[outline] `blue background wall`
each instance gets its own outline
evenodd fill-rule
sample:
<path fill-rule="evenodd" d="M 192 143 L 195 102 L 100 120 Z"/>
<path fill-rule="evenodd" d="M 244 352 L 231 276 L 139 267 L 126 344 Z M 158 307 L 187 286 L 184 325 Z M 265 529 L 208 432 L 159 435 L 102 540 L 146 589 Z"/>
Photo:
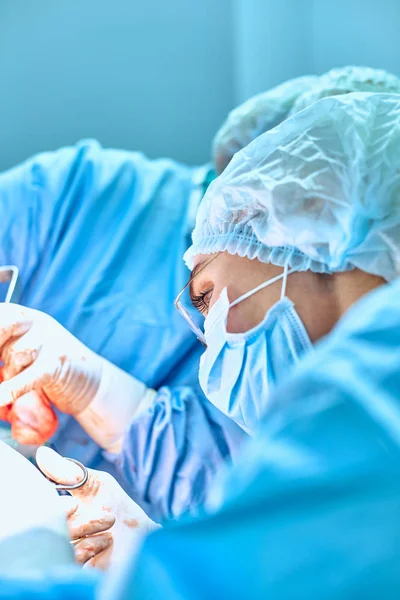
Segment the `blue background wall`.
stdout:
<path fill-rule="evenodd" d="M 72 0 L 0 0 L 0 169 L 34 152 L 74 142 L 81 137 L 97 137 L 104 145 L 140 149 L 153 156 L 167 155 L 194 163 L 207 157 L 211 138 L 233 103 L 232 13 L 230 0 Z"/>
<path fill-rule="evenodd" d="M 211 139 L 227 112 L 240 101 L 287 78 L 311 72 L 320 73 L 334 66 L 353 63 L 385 68 L 400 74 L 400 54 L 398 36 L 400 28 L 400 0 L 224 0 L 67 0 L 0 0 L 0 169 L 9 166 L 37 151 L 72 143 L 83 137 L 97 137 L 104 145 L 144 150 L 150 156 L 166 155 L 192 164 L 208 160 Z"/>
<path fill-rule="evenodd" d="M 235 62 L 235 88 L 237 101 L 241 101 L 288 78 L 308 73 L 321 73 L 333 67 L 354 64 L 386 69 L 400 75 L 400 0 L 236 0 L 234 4 L 234 35 L 236 51 Z"/>

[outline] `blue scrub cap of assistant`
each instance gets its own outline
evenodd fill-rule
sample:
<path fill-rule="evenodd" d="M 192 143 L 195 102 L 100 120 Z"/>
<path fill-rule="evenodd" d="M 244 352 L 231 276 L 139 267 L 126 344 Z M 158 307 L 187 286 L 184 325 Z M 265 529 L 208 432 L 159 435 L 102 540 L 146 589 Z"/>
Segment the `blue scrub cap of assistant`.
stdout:
<path fill-rule="evenodd" d="M 296 78 L 254 96 L 233 110 L 228 116 L 218 131 L 213 142 L 213 158 L 217 172 L 221 173 L 229 163 L 234 154 L 246 146 L 258 136 L 275 127 L 286 118 L 302 110 L 323 97 L 357 92 L 400 93 L 400 78 L 383 70 L 360 66 L 346 66 L 339 68 L 335 68 L 320 76 L 314 76 L 310 75 Z"/>

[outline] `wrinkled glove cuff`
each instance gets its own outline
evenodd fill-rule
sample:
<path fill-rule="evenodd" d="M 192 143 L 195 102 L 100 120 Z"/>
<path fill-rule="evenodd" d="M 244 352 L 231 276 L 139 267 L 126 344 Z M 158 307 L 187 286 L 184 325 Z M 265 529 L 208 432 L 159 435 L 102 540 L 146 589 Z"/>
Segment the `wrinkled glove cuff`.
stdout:
<path fill-rule="evenodd" d="M 123 435 L 133 418 L 148 408 L 153 402 L 156 395 L 155 391 L 146 387 L 146 385 L 104 359 L 102 369 L 101 382 L 96 396 L 88 406 L 76 416 L 77 420 L 95 442 L 110 453 L 119 453 L 122 447 Z"/>

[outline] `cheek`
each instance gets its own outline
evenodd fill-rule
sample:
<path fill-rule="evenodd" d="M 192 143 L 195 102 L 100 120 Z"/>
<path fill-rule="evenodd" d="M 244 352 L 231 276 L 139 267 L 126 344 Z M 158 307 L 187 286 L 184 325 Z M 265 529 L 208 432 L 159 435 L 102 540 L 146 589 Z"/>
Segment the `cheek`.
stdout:
<path fill-rule="evenodd" d="M 227 330 L 230 333 L 242 333 L 247 331 L 256 325 L 257 323 L 253 315 L 250 311 L 246 310 L 246 307 L 239 304 L 236 306 L 231 308 L 228 313 Z"/>
<path fill-rule="evenodd" d="M 227 331 L 231 333 L 243 333 L 248 331 L 259 324 L 264 318 L 266 313 L 266 309 L 262 304 L 258 304 L 253 298 L 248 298 L 243 303 L 239 303 L 238 305 L 231 308 L 228 315 Z"/>

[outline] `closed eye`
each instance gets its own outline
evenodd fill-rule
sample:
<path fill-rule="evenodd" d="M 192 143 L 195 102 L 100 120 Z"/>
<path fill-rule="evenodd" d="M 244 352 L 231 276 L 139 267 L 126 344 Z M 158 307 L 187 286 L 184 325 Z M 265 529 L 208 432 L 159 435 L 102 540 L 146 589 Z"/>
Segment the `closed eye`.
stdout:
<path fill-rule="evenodd" d="M 193 305 L 199 312 L 203 314 L 207 313 L 212 296 L 212 288 L 197 295 L 191 295 L 191 301 Z"/>

